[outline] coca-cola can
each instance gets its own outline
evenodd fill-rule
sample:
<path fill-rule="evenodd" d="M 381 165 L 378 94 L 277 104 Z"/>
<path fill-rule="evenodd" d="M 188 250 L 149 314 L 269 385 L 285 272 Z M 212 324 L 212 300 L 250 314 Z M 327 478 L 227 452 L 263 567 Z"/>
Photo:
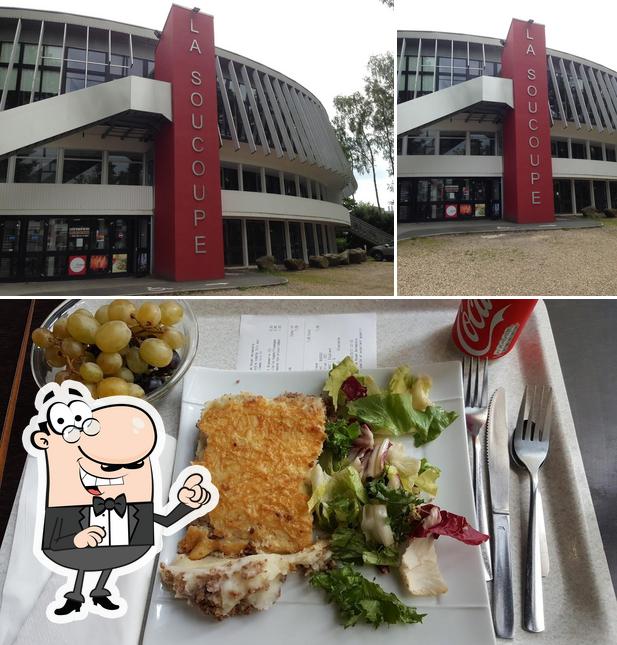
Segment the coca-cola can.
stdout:
<path fill-rule="evenodd" d="M 492 359 L 498 358 L 505 355 L 513 348 L 536 304 L 538 299 L 487 299 L 481 300 L 463 299 L 460 304 L 452 330 L 452 337 L 455 344 L 462 352 L 471 356 Z"/>

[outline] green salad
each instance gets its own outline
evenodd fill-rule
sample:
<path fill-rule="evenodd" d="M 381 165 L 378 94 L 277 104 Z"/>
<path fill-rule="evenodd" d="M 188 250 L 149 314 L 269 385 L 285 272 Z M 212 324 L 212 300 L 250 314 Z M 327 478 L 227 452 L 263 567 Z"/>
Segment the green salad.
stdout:
<path fill-rule="evenodd" d="M 430 501 L 438 494 L 439 468 L 425 460 L 408 455 L 398 438 L 409 435 L 417 448 L 435 440 L 458 416 L 456 412 L 448 411 L 430 401 L 431 377 L 413 374 L 407 365 L 395 369 L 386 389 L 380 388 L 370 376 L 362 374 L 349 356 L 330 370 L 322 394 L 327 413 L 326 432 L 327 436 L 320 459 L 311 472 L 311 494 L 309 504 L 318 532 L 329 539 L 334 568 L 312 574 L 310 581 L 313 586 L 324 590 L 328 600 L 337 607 L 345 628 L 363 622 L 373 625 L 421 622 L 424 616 L 405 604 L 394 594 L 385 592 L 374 580 L 367 579 L 356 567 L 369 565 L 377 567 L 376 573 L 398 575 L 405 588 L 413 595 L 437 595 L 448 590 L 437 565 L 434 542 L 440 535 L 446 535 L 470 544 L 479 544 L 489 538 L 471 527 L 464 517 L 442 510 Z"/>

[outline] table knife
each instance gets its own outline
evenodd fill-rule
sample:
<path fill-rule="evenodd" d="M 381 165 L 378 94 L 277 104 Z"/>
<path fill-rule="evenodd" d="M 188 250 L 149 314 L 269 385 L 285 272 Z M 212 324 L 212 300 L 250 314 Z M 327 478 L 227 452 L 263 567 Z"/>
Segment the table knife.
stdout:
<path fill-rule="evenodd" d="M 512 576 L 510 552 L 509 487 L 510 470 L 509 439 L 506 411 L 506 398 L 504 388 L 499 388 L 494 393 L 489 405 L 487 424 L 487 455 L 492 518 L 493 574 L 493 618 L 496 635 L 501 638 L 513 639 L 514 618 Z"/>

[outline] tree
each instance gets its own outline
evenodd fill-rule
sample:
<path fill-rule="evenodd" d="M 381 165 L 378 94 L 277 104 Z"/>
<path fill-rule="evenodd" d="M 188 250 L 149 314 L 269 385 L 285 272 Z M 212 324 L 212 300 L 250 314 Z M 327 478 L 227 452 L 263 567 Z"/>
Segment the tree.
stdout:
<path fill-rule="evenodd" d="M 381 208 L 380 203 L 376 175 L 376 162 L 380 147 L 378 137 L 374 131 L 372 118 L 374 109 L 370 99 L 358 91 L 351 95 L 335 97 L 334 102 L 336 113 L 333 123 L 338 139 L 348 159 L 355 170 L 362 174 L 372 173 L 376 199 L 378 208 Z"/>
<path fill-rule="evenodd" d="M 370 56 L 368 64 L 369 76 L 365 77 L 365 92 L 373 107 L 371 118 L 373 132 L 375 133 L 375 140 L 378 150 L 389 163 L 389 175 L 394 176 L 394 93 L 393 76 L 394 62 L 392 52 L 380 55 Z"/>
<path fill-rule="evenodd" d="M 383 4 L 390 8 L 393 8 L 394 6 L 394 0 L 380 0 L 382 3 Z"/>

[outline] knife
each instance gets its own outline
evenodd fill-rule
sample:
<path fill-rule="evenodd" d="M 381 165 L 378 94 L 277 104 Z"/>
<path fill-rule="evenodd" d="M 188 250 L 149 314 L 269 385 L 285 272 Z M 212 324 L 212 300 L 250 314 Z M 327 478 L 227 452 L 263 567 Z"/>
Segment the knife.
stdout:
<path fill-rule="evenodd" d="M 493 395 L 489 405 L 487 424 L 487 453 L 490 495 L 492 514 L 493 572 L 493 618 L 496 635 L 501 638 L 513 639 L 513 626 L 514 620 L 512 574 L 510 551 L 509 490 L 510 467 L 509 445 L 509 437 L 506 414 L 506 398 L 504 388 L 498 388 Z"/>

